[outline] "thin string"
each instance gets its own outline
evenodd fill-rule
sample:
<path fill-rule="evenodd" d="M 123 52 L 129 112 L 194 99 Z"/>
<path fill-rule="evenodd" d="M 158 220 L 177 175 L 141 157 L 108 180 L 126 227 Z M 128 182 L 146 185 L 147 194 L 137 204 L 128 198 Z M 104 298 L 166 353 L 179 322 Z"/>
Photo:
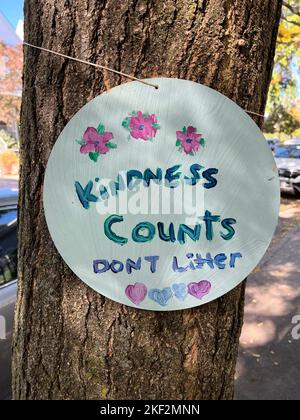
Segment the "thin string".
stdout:
<path fill-rule="evenodd" d="M 137 81 L 143 84 L 154 88 L 158 90 L 159 86 L 138 78 L 134 76 L 121 72 L 103 65 L 97 64 L 87 61 L 73 57 L 48 49 L 41 47 L 25 42 L 23 42 L 23 45 L 46 52 L 52 54 L 71 60 L 87 65 L 114 73 L 127 78 L 133 80 Z M 246 113 L 256 116 L 260 117 L 265 118 L 265 116 L 256 112 L 245 110 Z"/>
<path fill-rule="evenodd" d="M 246 113 L 256 116 L 260 117 L 265 118 L 265 115 L 261 114 L 260 114 L 256 112 L 245 110 Z"/>
<path fill-rule="evenodd" d="M 139 82 L 145 85 L 158 89 L 158 85 L 156 85 L 146 81 L 116 70 L 110 68 L 102 65 L 93 63 L 80 59 L 76 58 L 48 49 L 30 44 L 26 42 L 23 42 L 23 45 L 36 49 L 53 54 L 58 56 L 78 62 L 84 64 L 105 70 L 125 77 Z"/>

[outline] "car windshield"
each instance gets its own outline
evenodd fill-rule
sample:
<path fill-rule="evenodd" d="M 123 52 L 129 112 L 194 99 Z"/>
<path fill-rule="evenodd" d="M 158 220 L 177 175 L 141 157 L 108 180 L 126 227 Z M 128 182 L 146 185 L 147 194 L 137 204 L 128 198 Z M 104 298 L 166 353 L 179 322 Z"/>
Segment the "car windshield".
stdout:
<path fill-rule="evenodd" d="M 278 147 L 275 152 L 275 157 L 278 158 L 293 158 L 300 159 L 300 146 L 287 146 L 283 147 Z"/>
<path fill-rule="evenodd" d="M 0 235 L 2 231 L 3 230 L 9 227 L 17 221 L 17 210 L 11 209 L 13 210 L 3 210 L 5 211 L 0 210 Z"/>
<path fill-rule="evenodd" d="M 17 278 L 17 209 L 6 209 L 2 210 L 0 207 L 0 286 L 2 286 Z"/>

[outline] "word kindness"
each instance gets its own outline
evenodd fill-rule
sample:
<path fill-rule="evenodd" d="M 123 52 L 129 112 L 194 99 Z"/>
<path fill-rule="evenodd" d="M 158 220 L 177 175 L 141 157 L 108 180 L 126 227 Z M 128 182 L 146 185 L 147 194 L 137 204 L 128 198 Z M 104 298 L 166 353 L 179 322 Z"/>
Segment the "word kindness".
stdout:
<path fill-rule="evenodd" d="M 204 167 L 199 164 L 195 164 L 190 166 L 190 176 L 184 175 L 180 172 L 181 165 L 176 165 L 168 169 L 164 172 L 161 168 L 157 168 L 155 172 L 148 168 L 143 172 L 136 170 L 128 170 L 125 174 L 119 173 L 117 180 L 110 183 L 109 188 L 103 185 L 99 184 L 101 178 L 96 178 L 95 181 L 91 180 L 83 187 L 80 182 L 76 181 L 75 186 L 76 192 L 81 203 L 85 209 L 89 209 L 90 203 L 94 203 L 102 200 L 106 200 L 117 195 L 119 191 L 125 191 L 126 187 L 130 191 L 134 190 L 141 184 L 149 188 L 151 182 L 170 188 L 177 188 L 182 180 L 185 184 L 193 186 L 199 183 L 200 179 L 204 181 L 203 186 L 206 189 L 214 188 L 217 184 L 217 180 L 215 177 L 219 171 L 215 168 L 210 168 L 204 171 Z"/>

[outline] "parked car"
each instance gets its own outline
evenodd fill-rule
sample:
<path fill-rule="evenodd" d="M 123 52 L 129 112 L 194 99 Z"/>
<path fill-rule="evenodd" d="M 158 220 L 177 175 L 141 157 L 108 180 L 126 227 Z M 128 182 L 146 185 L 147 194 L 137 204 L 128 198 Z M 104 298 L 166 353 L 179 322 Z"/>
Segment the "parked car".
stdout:
<path fill-rule="evenodd" d="M 279 173 L 280 181 L 281 185 L 281 189 L 285 191 L 291 191 L 300 196 L 300 145 L 292 144 L 285 144 L 285 145 L 277 147 L 275 154 L 275 158 Z"/>
<path fill-rule="evenodd" d="M 11 349 L 14 312 L 17 288 L 17 206 L 18 194 L 16 190 L 6 189 L 0 189 L 0 400 L 9 399 L 11 396 Z"/>
<path fill-rule="evenodd" d="M 300 145 L 300 138 L 295 138 L 288 140 L 284 142 L 284 145 Z"/>
<path fill-rule="evenodd" d="M 279 144 L 279 140 L 277 139 L 267 139 L 268 144 L 272 151 L 273 152 L 274 152 Z"/>

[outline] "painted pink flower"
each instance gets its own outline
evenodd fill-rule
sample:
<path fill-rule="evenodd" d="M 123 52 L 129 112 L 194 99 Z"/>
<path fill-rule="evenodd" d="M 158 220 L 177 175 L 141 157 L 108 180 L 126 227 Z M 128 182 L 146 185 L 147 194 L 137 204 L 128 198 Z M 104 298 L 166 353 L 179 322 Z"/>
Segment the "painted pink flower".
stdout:
<path fill-rule="evenodd" d="M 88 154 L 89 157 L 92 161 L 97 162 L 100 155 L 104 155 L 110 151 L 110 149 L 116 149 L 117 145 L 110 140 L 113 139 L 113 133 L 105 131 L 105 126 L 100 123 L 97 128 L 98 129 L 91 127 L 87 128 L 81 140 L 75 140 L 80 146 L 80 153 L 84 154 Z"/>
<path fill-rule="evenodd" d="M 125 119 L 122 123 L 123 127 L 127 129 L 131 133 L 129 138 L 140 139 L 147 141 L 153 141 L 156 135 L 158 129 L 160 128 L 158 124 L 156 115 L 152 114 L 144 113 L 144 114 L 140 111 L 136 112 L 130 113 L 130 117 L 125 118 Z"/>
<path fill-rule="evenodd" d="M 109 147 L 107 145 L 113 137 L 113 134 L 109 132 L 104 132 L 103 134 L 99 134 L 99 133 L 95 128 L 89 127 L 85 132 L 83 138 L 83 142 L 85 143 L 81 146 L 80 151 L 81 153 L 85 154 L 93 152 L 97 152 L 102 155 L 107 153 L 109 151 Z"/>
<path fill-rule="evenodd" d="M 176 145 L 187 154 L 193 154 L 199 150 L 201 144 L 203 147 L 205 143 L 203 137 L 202 139 L 202 135 L 197 133 L 197 129 L 191 126 L 187 127 L 189 128 L 184 127 L 182 131 L 178 131 L 176 132 L 176 136 L 177 140 Z"/>

